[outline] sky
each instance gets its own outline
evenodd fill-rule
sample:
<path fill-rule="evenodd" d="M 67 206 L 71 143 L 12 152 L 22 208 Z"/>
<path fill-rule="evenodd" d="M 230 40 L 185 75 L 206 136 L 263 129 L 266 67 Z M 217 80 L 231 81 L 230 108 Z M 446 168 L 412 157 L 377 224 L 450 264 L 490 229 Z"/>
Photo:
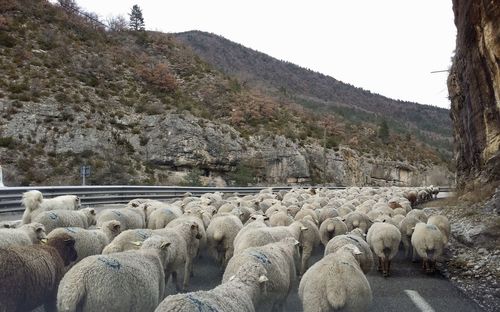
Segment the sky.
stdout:
<path fill-rule="evenodd" d="M 172 0 L 168 1 L 154 0 L 75 0 L 84 9 L 98 14 L 101 19 L 121 15 L 127 18 L 133 5 L 137 4 L 142 10 L 147 29 L 168 32 L 180 32 L 192 30 L 211 32 L 266 54 L 333 77 L 346 83 L 392 98 L 450 108 L 446 84 L 447 72 L 431 73 L 433 71 L 449 69 L 455 46 L 456 30 L 453 20 L 452 4 L 451 0 L 280 0 L 211 0 Z"/>

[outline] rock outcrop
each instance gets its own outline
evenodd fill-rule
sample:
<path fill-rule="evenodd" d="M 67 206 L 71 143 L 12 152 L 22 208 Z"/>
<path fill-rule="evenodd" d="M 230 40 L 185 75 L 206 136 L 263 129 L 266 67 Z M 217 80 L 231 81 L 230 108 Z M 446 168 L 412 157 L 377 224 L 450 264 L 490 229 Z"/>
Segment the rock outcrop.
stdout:
<path fill-rule="evenodd" d="M 172 184 L 182 183 L 185 176 L 194 168 L 198 168 L 205 177 L 204 182 L 213 185 L 223 185 L 231 182 L 231 175 L 245 174 L 251 176 L 255 184 L 301 184 L 322 183 L 341 186 L 366 185 L 388 186 L 425 185 L 452 185 L 452 174 L 443 166 L 390 160 L 365 154 L 342 145 L 334 149 L 325 149 L 317 143 L 303 144 L 279 135 L 251 135 L 243 138 L 238 131 L 226 124 L 218 123 L 186 114 L 171 112 L 160 115 L 149 115 L 125 114 L 110 121 L 94 115 L 92 125 L 86 124 L 89 112 L 72 112 L 72 121 L 64 119 L 64 111 L 57 110 L 56 104 L 46 103 L 26 104 L 0 128 L 2 136 L 15 138 L 17 150 L 6 150 L 5 156 L 13 157 L 24 149 L 33 163 L 46 163 L 50 164 L 32 170 L 56 180 L 44 182 L 63 184 L 72 184 L 78 181 L 78 160 L 92 166 L 94 183 L 137 183 L 137 177 L 154 177 L 149 183 Z M 23 161 L 10 161 L 5 158 L 6 179 L 9 185 L 23 184 L 20 173 L 16 173 Z M 65 166 L 77 166 L 72 173 L 57 167 L 70 157 L 77 157 Z M 103 162 L 111 163 L 112 168 L 108 172 Z M 242 163 L 246 166 L 246 172 L 239 172 Z M 41 122 L 50 118 L 51 123 Z"/>
<path fill-rule="evenodd" d="M 500 180 L 500 56 L 500 8 L 498 1 L 478 0 L 453 0 L 453 7 L 457 32 L 456 51 L 448 80 L 448 88 L 451 101 L 451 115 L 454 126 L 454 130 L 457 172 L 457 187 L 466 192 L 487 184 L 497 185 Z"/>

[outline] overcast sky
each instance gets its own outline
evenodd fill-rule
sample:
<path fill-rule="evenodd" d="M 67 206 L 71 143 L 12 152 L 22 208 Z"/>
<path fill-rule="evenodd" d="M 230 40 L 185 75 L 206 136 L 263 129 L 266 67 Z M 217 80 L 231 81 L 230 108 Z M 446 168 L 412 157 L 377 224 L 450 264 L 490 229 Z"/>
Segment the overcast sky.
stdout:
<path fill-rule="evenodd" d="M 455 45 L 456 30 L 453 23 L 452 0 L 266 0 L 241 1 L 237 0 L 172 0 L 168 1 L 152 0 L 76 0 L 81 8 L 97 13 L 103 20 L 110 16 L 122 15 L 127 18 L 132 6 L 137 3 L 142 10 L 147 29 L 168 32 L 177 32 L 196 30 L 211 32 L 274 57 L 329 75 L 339 80 L 392 98 L 449 108 L 446 84 L 447 73 L 429 73 L 436 70 L 445 70 L 449 68 Z"/>

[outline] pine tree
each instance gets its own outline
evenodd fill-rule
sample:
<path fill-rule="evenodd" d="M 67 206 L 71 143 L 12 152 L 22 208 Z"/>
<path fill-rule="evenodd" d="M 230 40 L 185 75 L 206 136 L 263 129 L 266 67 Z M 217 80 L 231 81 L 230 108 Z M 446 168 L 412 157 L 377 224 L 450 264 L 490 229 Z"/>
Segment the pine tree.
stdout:
<path fill-rule="evenodd" d="M 132 7 L 131 13 L 129 15 L 130 17 L 129 26 L 131 29 L 136 31 L 145 29 L 144 19 L 140 8 L 137 4 Z"/>
<path fill-rule="evenodd" d="M 384 119 L 379 126 L 378 133 L 378 137 L 382 139 L 383 142 L 387 142 L 389 138 L 389 130 L 388 125 L 385 119 Z"/>

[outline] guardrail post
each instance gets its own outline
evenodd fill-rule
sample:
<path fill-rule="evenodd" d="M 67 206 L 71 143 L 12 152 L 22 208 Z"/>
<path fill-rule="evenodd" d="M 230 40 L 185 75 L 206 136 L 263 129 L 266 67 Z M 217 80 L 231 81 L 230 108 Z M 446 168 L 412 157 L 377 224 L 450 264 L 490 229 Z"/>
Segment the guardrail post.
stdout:
<path fill-rule="evenodd" d="M 3 181 L 2 168 L 0 165 L 0 187 L 4 187 Z"/>

